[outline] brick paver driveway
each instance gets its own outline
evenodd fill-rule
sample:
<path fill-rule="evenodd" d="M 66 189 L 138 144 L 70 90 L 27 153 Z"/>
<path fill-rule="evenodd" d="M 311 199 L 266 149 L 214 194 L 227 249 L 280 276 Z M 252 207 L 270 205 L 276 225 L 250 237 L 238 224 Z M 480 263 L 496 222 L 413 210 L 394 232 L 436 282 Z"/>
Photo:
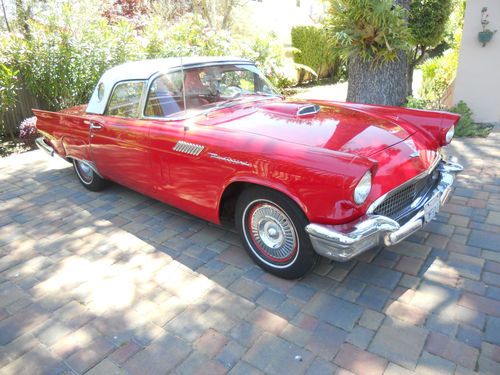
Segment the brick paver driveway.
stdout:
<path fill-rule="evenodd" d="M 79 185 L 70 165 L 36 151 L 0 160 L 0 374 L 40 374 L 77 373 L 100 374 L 225 373 L 246 374 L 259 372 L 282 374 L 311 373 L 401 374 L 420 373 L 500 373 L 500 152 L 498 131 L 485 140 L 455 141 L 454 151 L 468 168 L 460 177 L 455 193 L 435 223 L 395 248 L 368 253 L 349 263 L 339 264 L 324 261 L 304 280 L 288 282 L 264 273 L 249 260 L 233 231 L 221 229 L 160 203 L 115 185 L 103 193 L 90 193 Z"/>

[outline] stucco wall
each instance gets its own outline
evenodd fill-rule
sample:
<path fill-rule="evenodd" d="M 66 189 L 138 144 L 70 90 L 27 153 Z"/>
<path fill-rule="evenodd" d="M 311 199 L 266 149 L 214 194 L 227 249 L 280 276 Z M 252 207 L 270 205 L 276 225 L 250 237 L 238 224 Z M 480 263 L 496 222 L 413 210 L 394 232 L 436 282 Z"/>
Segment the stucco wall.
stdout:
<path fill-rule="evenodd" d="M 475 120 L 479 122 L 500 122 L 500 4 L 500 0 L 468 0 L 466 8 L 463 34 L 458 67 L 453 98 L 454 104 L 461 100 L 468 104 L 474 113 Z M 481 25 L 481 11 L 482 7 L 487 7 L 490 21 L 488 28 L 492 30 L 499 30 L 493 37 L 492 41 L 484 47 L 478 40 L 478 32 L 482 30 Z"/>

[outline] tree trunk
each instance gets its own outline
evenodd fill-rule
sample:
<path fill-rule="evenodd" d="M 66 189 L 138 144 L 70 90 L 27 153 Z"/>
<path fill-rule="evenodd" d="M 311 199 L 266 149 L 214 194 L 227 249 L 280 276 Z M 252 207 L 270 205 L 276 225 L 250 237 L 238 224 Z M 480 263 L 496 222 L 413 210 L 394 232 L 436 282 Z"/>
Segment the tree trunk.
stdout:
<path fill-rule="evenodd" d="M 348 88 L 347 101 L 368 104 L 377 104 L 399 106 L 406 102 L 407 86 L 408 60 L 406 53 L 399 51 L 395 60 L 388 62 L 382 62 L 377 64 L 372 61 L 364 61 L 355 55 L 350 56 L 348 64 Z"/>
<path fill-rule="evenodd" d="M 412 96 L 413 96 L 413 86 L 412 88 L 413 82 L 413 75 L 415 67 L 412 63 L 409 63 L 408 65 L 407 80 L 407 97 Z"/>

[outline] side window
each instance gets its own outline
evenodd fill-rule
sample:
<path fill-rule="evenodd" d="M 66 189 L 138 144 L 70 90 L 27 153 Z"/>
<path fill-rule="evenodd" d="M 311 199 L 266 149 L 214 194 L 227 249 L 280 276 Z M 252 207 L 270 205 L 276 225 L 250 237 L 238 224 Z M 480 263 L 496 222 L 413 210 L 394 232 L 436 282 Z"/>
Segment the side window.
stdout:
<path fill-rule="evenodd" d="M 117 84 L 113 92 L 108 104 L 106 115 L 122 117 L 135 118 L 139 117 L 140 109 L 139 110 L 141 96 L 145 85 L 143 81 L 131 81 Z"/>
<path fill-rule="evenodd" d="M 153 81 L 150 87 L 144 112 L 145 116 L 154 117 L 165 117 L 184 110 L 182 90 L 182 81 L 183 77 L 182 72 L 173 72 L 159 76 Z"/>

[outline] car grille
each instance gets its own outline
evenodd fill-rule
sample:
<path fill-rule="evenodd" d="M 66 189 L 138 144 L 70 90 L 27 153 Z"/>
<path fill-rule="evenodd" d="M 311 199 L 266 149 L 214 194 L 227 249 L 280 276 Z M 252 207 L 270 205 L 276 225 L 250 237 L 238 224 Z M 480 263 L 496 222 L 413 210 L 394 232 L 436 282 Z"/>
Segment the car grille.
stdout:
<path fill-rule="evenodd" d="M 435 186 L 438 180 L 439 173 L 436 169 L 434 172 L 401 188 L 389 194 L 382 203 L 377 206 L 373 212 L 378 215 L 388 216 L 389 217 L 396 220 L 409 208 L 414 200 L 423 192 L 424 194 Z"/>

